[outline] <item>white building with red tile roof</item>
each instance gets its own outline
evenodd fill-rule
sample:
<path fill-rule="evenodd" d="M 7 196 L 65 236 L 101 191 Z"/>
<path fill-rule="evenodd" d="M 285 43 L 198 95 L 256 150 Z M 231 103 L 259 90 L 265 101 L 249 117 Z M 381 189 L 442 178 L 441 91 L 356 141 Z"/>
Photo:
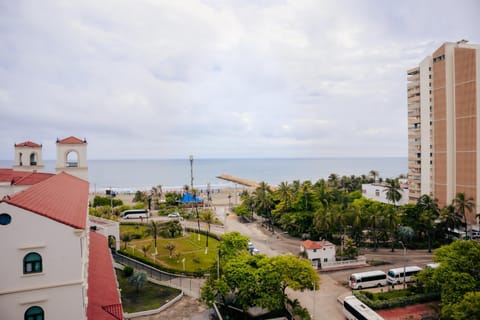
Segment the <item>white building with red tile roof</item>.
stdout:
<path fill-rule="evenodd" d="M 0 307 L 2 319 L 90 319 L 111 320 L 123 318 L 121 303 L 111 257 L 105 237 L 90 230 L 88 219 L 88 182 L 84 180 L 66 173 L 60 173 L 37 183 L 25 190 L 5 197 L 0 203 L 0 248 L 3 258 L 0 276 Z"/>
<path fill-rule="evenodd" d="M 307 257 L 311 262 L 313 267 L 317 268 L 321 267 L 321 263 L 330 263 L 336 261 L 336 252 L 335 245 L 325 240 L 314 242 L 316 241 L 306 240 L 300 243 L 300 252 L 305 253 Z"/>

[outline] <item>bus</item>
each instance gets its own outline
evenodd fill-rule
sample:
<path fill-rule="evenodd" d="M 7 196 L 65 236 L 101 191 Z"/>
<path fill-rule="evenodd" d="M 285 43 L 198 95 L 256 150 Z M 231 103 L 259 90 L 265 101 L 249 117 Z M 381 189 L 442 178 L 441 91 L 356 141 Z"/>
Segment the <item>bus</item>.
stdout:
<path fill-rule="evenodd" d="M 362 289 L 372 287 L 379 287 L 387 285 L 387 275 L 384 271 L 378 270 L 374 270 L 376 271 L 371 271 L 359 273 L 352 273 L 349 279 L 349 284 L 352 289 Z"/>
<path fill-rule="evenodd" d="M 387 280 L 389 284 L 399 284 L 403 282 L 411 282 L 415 279 L 413 277 L 420 271 L 423 269 L 417 266 L 405 266 L 407 267 L 403 267 L 392 269 L 390 269 L 387 274 Z M 404 277 L 404 268 L 405 270 L 405 280 Z"/>
<path fill-rule="evenodd" d="M 345 296 L 343 304 L 343 308 L 344 314 L 347 320 L 384 320 L 384 318 L 382 317 L 363 303 L 354 296 Z"/>
<path fill-rule="evenodd" d="M 126 210 L 121 213 L 121 217 L 124 219 L 144 218 L 148 218 L 149 217 L 149 213 L 148 210 L 144 209 L 134 209 L 132 210 Z"/>

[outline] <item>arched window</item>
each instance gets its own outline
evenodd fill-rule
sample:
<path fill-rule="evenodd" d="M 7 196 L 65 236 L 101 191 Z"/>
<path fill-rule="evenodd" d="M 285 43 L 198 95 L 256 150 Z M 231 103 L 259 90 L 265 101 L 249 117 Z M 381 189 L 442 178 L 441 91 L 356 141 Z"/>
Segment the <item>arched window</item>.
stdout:
<path fill-rule="evenodd" d="M 30 165 L 33 166 L 37 165 L 37 161 L 36 157 L 37 158 L 35 153 L 31 153 L 30 156 Z"/>
<path fill-rule="evenodd" d="M 37 306 L 34 306 L 27 309 L 24 316 L 24 320 L 44 320 L 44 312 L 42 308 Z"/>
<path fill-rule="evenodd" d="M 67 159 L 67 167 L 78 167 L 78 155 L 76 151 L 71 151 L 66 155 Z"/>
<path fill-rule="evenodd" d="M 29 253 L 24 257 L 23 262 L 23 269 L 24 274 L 34 273 L 38 273 L 42 272 L 42 259 L 40 255 L 38 253 L 32 252 L 33 253 Z"/>

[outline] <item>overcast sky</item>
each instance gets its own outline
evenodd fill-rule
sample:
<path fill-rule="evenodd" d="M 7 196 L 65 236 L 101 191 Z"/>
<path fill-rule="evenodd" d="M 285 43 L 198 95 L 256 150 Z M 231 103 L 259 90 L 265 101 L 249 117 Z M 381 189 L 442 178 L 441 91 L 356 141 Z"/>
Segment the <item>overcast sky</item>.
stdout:
<path fill-rule="evenodd" d="M 187 158 L 191 154 L 198 158 L 228 158 L 372 156 L 407 156 L 406 70 L 415 66 L 444 42 L 468 39 L 472 43 L 480 43 L 480 1 L 379 1 L 323 1 L 319 0 L 263 1 L 112 0 L 76 1 L 0 1 L 0 159 L 13 159 L 13 144 L 29 140 L 43 144 L 44 159 L 55 159 L 55 139 L 73 136 L 88 139 L 88 159 Z"/>

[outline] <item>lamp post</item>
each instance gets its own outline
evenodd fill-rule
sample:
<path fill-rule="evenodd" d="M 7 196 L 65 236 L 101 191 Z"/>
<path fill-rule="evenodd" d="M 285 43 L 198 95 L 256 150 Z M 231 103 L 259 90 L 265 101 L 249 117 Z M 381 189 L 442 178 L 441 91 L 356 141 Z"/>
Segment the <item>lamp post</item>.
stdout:
<path fill-rule="evenodd" d="M 316 292 L 315 281 L 313 281 L 313 309 L 312 320 L 316 319 L 315 318 L 315 312 L 316 314 L 315 305 L 315 294 Z"/>
<path fill-rule="evenodd" d="M 191 173 L 191 188 L 193 194 L 193 155 L 190 155 L 189 157 Z"/>
<path fill-rule="evenodd" d="M 403 256 L 404 254 L 404 264 L 403 268 L 404 266 L 403 275 L 403 286 L 404 290 L 406 286 L 405 280 L 406 274 L 406 248 L 403 242 L 401 241 L 398 242 L 402 245 L 404 251 Z"/>

